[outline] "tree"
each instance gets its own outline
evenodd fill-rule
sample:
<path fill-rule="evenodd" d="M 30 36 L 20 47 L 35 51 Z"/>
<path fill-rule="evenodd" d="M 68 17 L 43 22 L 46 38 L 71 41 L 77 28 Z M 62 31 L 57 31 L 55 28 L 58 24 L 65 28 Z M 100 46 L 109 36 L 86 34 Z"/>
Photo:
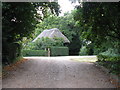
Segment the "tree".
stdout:
<path fill-rule="evenodd" d="M 79 37 L 80 35 L 79 36 L 80 32 L 80 29 L 78 25 L 77 27 L 77 22 L 74 20 L 73 15 L 75 12 L 74 10 L 72 13 L 65 13 L 64 16 L 57 17 L 59 16 L 54 16 L 51 14 L 50 13 L 49 17 L 44 19 L 41 23 L 37 24 L 35 33 L 35 37 L 34 38 L 38 36 L 42 31 L 46 29 L 57 28 L 70 40 L 70 44 L 68 46 L 70 51 L 70 55 L 78 55 L 79 53 L 79 52 L 81 45 L 81 41 Z"/>
<path fill-rule="evenodd" d="M 119 13 L 120 7 L 120 3 L 118 2 L 111 3 L 109 2 L 110 3 L 101 2 L 97 3 L 99 2 L 86 2 L 82 3 L 82 6 L 77 7 L 77 11 L 75 15 L 75 20 L 79 21 L 79 22 L 83 28 L 82 29 L 82 33 L 81 31 L 82 38 L 86 39 L 87 41 L 91 41 L 95 46 L 99 48 L 104 47 L 106 47 L 106 51 L 109 47 L 116 48 L 120 49 L 120 42 L 119 44 L 120 40 L 120 29 L 119 31 L 120 27 L 120 11 Z M 107 48 L 106 45 L 109 46 Z M 105 45 L 103 44 L 107 44 Z"/>
<path fill-rule="evenodd" d="M 55 38 L 43 37 L 38 39 L 34 42 L 30 42 L 22 49 L 27 50 L 43 50 L 41 49 L 46 50 L 44 49 L 49 48 L 53 46 L 59 46 L 57 47 L 62 46 L 63 46 L 64 40 L 63 38 L 53 37 Z"/>
<path fill-rule="evenodd" d="M 12 63 L 14 60 L 15 59 L 20 56 L 21 52 L 22 45 L 23 41 L 22 42 L 23 38 L 23 37 L 27 37 L 28 39 L 32 37 L 33 35 L 33 33 L 35 29 L 35 27 L 37 23 L 41 16 L 39 16 L 37 12 L 38 8 L 43 7 L 45 7 L 40 9 L 40 11 L 41 9 L 44 17 L 46 13 L 43 12 L 46 12 L 42 9 L 46 8 L 50 9 L 53 13 L 57 12 L 57 15 L 59 10 L 59 6 L 57 7 L 58 4 L 53 2 L 50 3 L 50 2 L 33 3 L 29 2 L 9 2 L 11 3 L 7 2 L 3 2 L 5 3 L 2 3 L 2 16 L 3 14 L 2 21 L 2 44 L 3 44 L 2 46 L 3 50 L 2 48 L 3 58 L 3 62 L 5 65 L 5 62 L 10 63 Z M 53 12 L 54 10 L 55 8 L 55 12 Z"/>

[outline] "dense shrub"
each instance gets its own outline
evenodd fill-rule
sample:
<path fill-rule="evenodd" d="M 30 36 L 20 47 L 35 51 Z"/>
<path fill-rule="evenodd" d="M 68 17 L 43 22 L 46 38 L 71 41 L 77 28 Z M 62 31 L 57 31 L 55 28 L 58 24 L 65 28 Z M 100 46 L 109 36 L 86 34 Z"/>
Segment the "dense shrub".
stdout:
<path fill-rule="evenodd" d="M 101 55 L 108 56 L 120 56 L 117 48 L 110 48 L 106 51 L 99 54 Z"/>
<path fill-rule="evenodd" d="M 79 54 L 80 55 L 89 55 L 87 53 L 87 49 L 84 45 L 83 47 L 81 47 Z"/>
<path fill-rule="evenodd" d="M 50 48 L 51 52 L 51 56 L 65 56 L 69 55 L 69 51 L 68 47 L 52 47 Z"/>
<path fill-rule="evenodd" d="M 5 43 L 5 41 L 2 46 L 3 51 L 2 49 L 2 56 L 3 54 L 2 59 L 2 64 L 6 64 L 4 65 L 12 63 L 16 61 L 16 58 L 21 57 L 21 48 L 22 48 L 21 44 L 17 43 L 7 43 L 9 42 Z M 7 46 L 7 50 L 6 48 Z"/>
<path fill-rule="evenodd" d="M 31 42 L 30 42 L 28 43 L 27 44 L 27 45 L 23 47 L 23 50 L 35 50 L 36 46 L 35 43 Z"/>
<path fill-rule="evenodd" d="M 23 50 L 22 52 L 23 56 L 47 56 L 47 51 L 43 50 Z"/>
<path fill-rule="evenodd" d="M 98 55 L 98 60 L 99 64 L 104 66 L 109 69 L 111 70 L 109 71 L 116 74 L 120 74 L 119 69 L 120 71 L 120 64 L 119 66 L 120 60 L 120 56 L 110 56 L 102 55 Z"/>
<path fill-rule="evenodd" d="M 40 38 L 38 39 L 34 42 L 35 46 L 36 51 L 37 50 L 47 48 L 54 45 L 54 41 L 51 39 L 47 37 L 45 38 Z"/>
<path fill-rule="evenodd" d="M 79 55 L 93 55 L 94 51 L 93 52 L 93 48 L 88 45 L 89 46 L 82 46 L 79 52 Z"/>
<path fill-rule="evenodd" d="M 54 37 L 53 39 L 46 37 L 44 38 L 40 38 L 35 41 L 36 42 L 31 42 L 27 44 L 24 48 L 25 49 L 26 49 L 29 50 L 27 49 L 32 50 L 44 50 L 45 48 L 49 48 L 53 46 L 63 46 L 64 41 L 63 38 Z"/>

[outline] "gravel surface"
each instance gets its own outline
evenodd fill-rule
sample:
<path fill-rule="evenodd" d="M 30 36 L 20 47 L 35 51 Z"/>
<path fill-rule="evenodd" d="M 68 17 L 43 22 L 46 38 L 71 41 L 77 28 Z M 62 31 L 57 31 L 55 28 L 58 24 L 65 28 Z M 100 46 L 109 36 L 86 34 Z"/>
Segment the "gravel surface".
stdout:
<path fill-rule="evenodd" d="M 28 59 L 28 60 L 21 64 L 15 69 L 14 70 L 9 72 L 9 76 L 3 79 L 2 83 L 2 87 L 5 88 L 114 88 L 114 85 L 111 84 L 109 80 L 109 77 L 92 63 L 88 62 L 82 62 L 70 60 L 70 59 L 77 58 L 81 58 L 80 56 L 76 57 L 72 56 L 74 57 L 66 56 L 68 57 L 24 57 Z"/>

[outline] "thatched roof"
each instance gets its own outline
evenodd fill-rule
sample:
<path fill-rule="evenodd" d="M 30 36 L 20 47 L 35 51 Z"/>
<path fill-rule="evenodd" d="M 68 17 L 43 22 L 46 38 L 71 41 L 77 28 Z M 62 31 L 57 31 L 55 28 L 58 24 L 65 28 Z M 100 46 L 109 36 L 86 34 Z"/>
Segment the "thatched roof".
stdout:
<path fill-rule="evenodd" d="M 71 42 L 67 39 L 68 38 L 64 36 L 59 30 L 60 29 L 54 28 L 52 29 L 45 30 L 36 37 L 33 41 L 34 43 L 38 38 L 47 37 L 51 38 L 58 37 L 63 38 L 65 43 L 68 42 L 69 43 Z"/>

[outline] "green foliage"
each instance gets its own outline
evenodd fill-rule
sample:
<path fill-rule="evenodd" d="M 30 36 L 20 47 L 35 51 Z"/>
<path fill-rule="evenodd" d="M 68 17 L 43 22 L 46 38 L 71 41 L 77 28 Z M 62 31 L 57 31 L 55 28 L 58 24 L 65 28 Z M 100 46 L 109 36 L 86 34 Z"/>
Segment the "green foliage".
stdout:
<path fill-rule="evenodd" d="M 3 63 L 12 63 L 12 62 L 15 58 L 19 57 L 19 56 L 21 52 L 21 45 L 24 45 L 25 47 L 25 44 L 23 44 L 23 37 L 27 37 L 27 39 L 31 38 L 33 37 L 33 33 L 35 29 L 35 27 L 38 21 L 40 21 L 41 17 L 42 16 L 43 16 L 42 18 L 46 17 L 45 12 L 47 11 L 44 11 L 50 8 L 50 9 L 52 13 L 59 13 L 59 7 L 58 3 L 50 2 L 42 2 L 38 3 L 34 2 L 33 3 L 29 2 L 3 2 L 2 5 L 2 42 L 3 46 L 2 44 Z M 43 15 L 38 15 L 37 10 L 38 12 L 38 9 L 42 11 Z M 40 7 L 42 8 L 39 8 Z"/>
<path fill-rule="evenodd" d="M 4 2 L 6 3 L 2 3 L 2 16 L 3 14 L 2 21 L 2 31 L 3 29 L 2 35 L 3 33 L 2 38 L 2 42 L 3 46 L 2 44 L 3 51 L 2 49 L 3 53 L 3 63 L 8 62 L 8 63 L 12 63 L 14 59 L 18 57 L 20 54 L 21 45 L 22 37 L 30 37 L 32 32 L 33 32 L 36 22 L 34 15 L 35 13 L 36 15 L 36 13 L 35 9 L 31 3 L 12 3 Z"/>
<path fill-rule="evenodd" d="M 63 46 L 64 40 L 63 38 L 54 37 L 53 39 L 54 41 L 53 46 Z"/>
<path fill-rule="evenodd" d="M 47 56 L 47 51 L 41 50 L 23 50 L 22 53 L 23 56 Z"/>
<path fill-rule="evenodd" d="M 52 46 L 63 46 L 63 42 L 64 42 L 63 38 L 54 37 L 53 39 L 46 37 L 47 38 L 42 38 L 37 40 L 35 43 L 36 46 L 35 49 L 39 49 L 42 48 L 40 49 L 50 48 Z"/>
<path fill-rule="evenodd" d="M 76 11 L 72 11 L 72 13 L 67 13 L 63 16 L 59 16 L 61 17 L 51 15 L 47 18 L 43 20 L 43 22 L 36 25 L 37 29 L 36 27 L 35 36 L 35 37 L 39 35 L 38 34 L 42 32 L 42 31 L 46 29 L 57 28 L 70 40 L 70 44 L 68 46 L 70 51 L 70 55 L 79 55 L 79 50 L 81 46 L 80 33 L 81 26 L 80 28 L 77 23 L 74 19 L 73 16 L 75 12 Z"/>
<path fill-rule="evenodd" d="M 58 2 L 36 2 L 31 4 L 35 5 L 33 6 L 36 7 L 37 12 L 39 12 L 41 13 L 38 13 L 37 18 L 38 19 L 40 19 L 42 21 L 49 16 L 49 14 L 57 15 L 58 16 L 60 12 L 59 7 L 60 9 L 60 4 L 59 6 Z M 43 15 L 42 16 L 42 14 L 43 14 Z"/>
<path fill-rule="evenodd" d="M 94 48 L 92 43 L 90 43 L 85 47 L 87 47 L 87 51 L 88 55 L 93 55 L 94 51 Z"/>
<path fill-rule="evenodd" d="M 2 22 L 3 20 L 2 26 L 3 26 L 2 28 L 4 32 L 3 33 L 4 38 L 6 38 L 7 38 L 9 42 L 16 42 L 22 40 L 22 37 L 29 37 L 33 31 L 35 26 L 36 22 L 34 14 L 38 13 L 35 10 L 34 6 L 30 3 L 11 3 L 5 2 L 7 3 L 3 3 L 2 8 L 2 15 L 3 13 Z M 5 36 L 6 34 L 6 37 Z"/>
<path fill-rule="evenodd" d="M 5 46 L 2 48 L 2 63 L 4 64 L 8 64 L 13 63 L 16 59 L 16 58 L 21 56 L 21 50 L 22 46 L 20 44 L 16 43 L 4 43 Z M 7 46 L 7 50 L 6 48 Z M 4 51 L 3 52 L 3 50 L 4 50 Z"/>
<path fill-rule="evenodd" d="M 53 46 L 51 47 L 50 48 L 51 53 L 50 51 L 51 56 L 65 56 L 69 55 L 69 51 L 68 47 L 63 47 Z M 44 50 L 23 50 L 22 53 L 23 56 L 47 56 L 47 54 L 48 52 Z"/>
<path fill-rule="evenodd" d="M 69 49 L 69 54 L 72 55 L 79 55 L 79 51 L 81 47 L 81 43 L 82 45 L 80 38 L 79 39 L 79 34 L 75 34 L 77 35 L 73 35 L 72 42 L 68 45 Z"/>
<path fill-rule="evenodd" d="M 109 48 L 116 48 L 120 50 L 120 36 L 119 38 L 120 34 L 120 27 L 119 23 L 120 19 L 120 11 L 119 13 L 120 6 L 119 8 L 120 4 L 120 3 L 111 2 L 107 3 L 103 2 L 84 2 L 81 4 L 82 5 L 77 7 L 76 12 L 74 15 L 74 19 L 77 21 L 78 21 L 79 26 L 83 27 L 81 28 L 81 37 L 84 41 L 84 39 L 88 41 L 91 41 L 94 45 L 96 48 L 94 49 L 98 49 L 100 52 L 104 49 L 103 48 L 107 50 Z M 95 51 L 97 54 L 97 50 Z M 101 50 L 101 51 L 99 50 L 100 48 Z"/>
<path fill-rule="evenodd" d="M 78 24 L 81 28 L 80 37 L 83 41 L 82 45 L 86 47 L 83 48 L 83 46 L 80 50 L 80 55 L 90 55 L 87 53 L 90 53 L 94 51 L 94 54 L 98 55 L 98 61 L 100 65 L 102 65 L 110 70 L 111 73 L 120 74 L 119 69 L 120 71 L 120 64 L 119 66 L 120 60 L 120 27 L 119 23 L 120 19 L 120 13 L 119 11 L 120 7 L 120 3 L 102 3 L 104 2 L 98 3 L 90 3 L 86 2 L 82 4 L 82 8 L 81 6 L 77 7 L 76 13 L 74 14 L 74 18 L 77 22 L 78 20 Z M 91 45 L 90 45 L 86 43 L 90 41 L 91 43 Z"/>
<path fill-rule="evenodd" d="M 69 55 L 69 51 L 68 47 L 51 47 L 50 49 L 51 53 L 50 51 L 51 55 L 52 56 L 68 56 Z"/>
<path fill-rule="evenodd" d="M 84 47 L 81 47 L 79 54 L 80 55 L 89 55 L 87 54 L 87 50 L 86 46 L 82 46 Z"/>
<path fill-rule="evenodd" d="M 27 50 L 34 50 L 36 47 L 35 43 L 31 42 L 30 42 L 22 49 Z M 39 50 L 39 49 L 38 48 L 38 50 Z"/>
<path fill-rule="evenodd" d="M 93 55 L 94 54 L 94 50 L 92 49 L 94 49 L 92 43 L 91 43 L 89 44 L 88 44 L 84 46 L 80 49 L 79 55 Z"/>
<path fill-rule="evenodd" d="M 102 55 L 98 55 L 98 60 L 99 64 L 104 66 L 109 69 L 110 69 L 110 72 L 113 73 L 120 75 L 118 74 L 120 74 L 119 69 L 120 71 L 120 64 L 119 66 L 120 60 L 120 56 L 110 56 Z"/>
<path fill-rule="evenodd" d="M 66 16 L 61 17 L 50 15 L 49 17 L 43 20 L 44 21 L 38 24 L 37 24 L 36 28 L 37 26 L 35 33 L 35 37 L 39 35 L 39 33 L 40 33 L 44 30 L 46 29 L 57 28 L 71 41 L 72 39 L 72 35 L 76 33 L 71 29 L 75 29 L 76 28 L 70 28 L 69 24 L 70 25 L 71 23 L 72 26 L 71 27 L 75 26 L 74 25 L 74 22 L 72 21 L 74 21 L 72 17 L 68 15 Z"/>
<path fill-rule="evenodd" d="M 118 50 L 119 49 L 114 48 L 113 50 L 113 48 L 109 48 L 107 51 L 100 53 L 100 55 L 113 56 L 120 56 Z"/>
<path fill-rule="evenodd" d="M 31 42 L 26 45 L 27 46 L 23 48 L 25 49 L 30 50 L 44 50 L 45 48 L 49 48 L 53 46 L 63 46 L 64 41 L 63 38 L 54 37 L 53 39 L 47 37 L 45 38 L 40 38 L 35 41 L 36 42 Z"/>
<path fill-rule="evenodd" d="M 35 43 L 35 48 L 36 50 L 48 48 L 51 46 L 53 46 L 54 42 L 53 40 L 47 37 L 46 38 L 42 38 L 37 40 L 33 43 Z"/>
<path fill-rule="evenodd" d="M 88 55 L 92 54 L 93 53 L 98 55 L 99 63 L 103 65 L 111 70 L 111 72 L 119 74 L 120 66 L 119 67 L 120 59 L 120 24 L 120 11 L 119 13 L 120 7 L 120 2 L 106 2 L 108 3 L 102 2 L 84 2 L 77 6 L 76 11 L 74 15 L 74 18 L 77 22 L 79 26 L 80 28 L 81 26 L 80 38 L 81 38 L 83 42 L 83 46 L 86 46 L 87 51 Z M 80 52 L 82 52 L 83 48 L 81 48 Z M 91 42 L 91 44 L 88 44 L 88 42 Z M 94 53 L 93 51 L 94 49 Z M 100 54 L 99 56 L 98 54 Z"/>

